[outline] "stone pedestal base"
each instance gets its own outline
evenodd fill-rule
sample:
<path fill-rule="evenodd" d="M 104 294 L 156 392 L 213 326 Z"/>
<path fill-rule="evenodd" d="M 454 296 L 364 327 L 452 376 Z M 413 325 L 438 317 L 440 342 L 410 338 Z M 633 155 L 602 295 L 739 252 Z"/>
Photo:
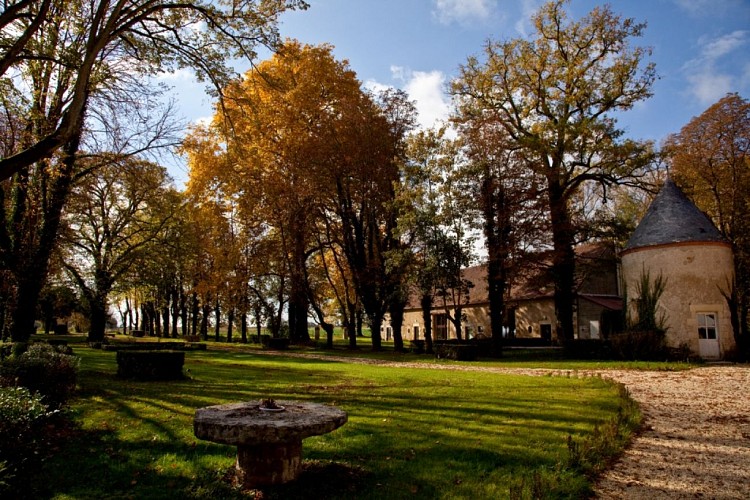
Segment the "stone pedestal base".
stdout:
<path fill-rule="evenodd" d="M 236 466 L 237 481 L 246 489 L 255 488 L 261 486 L 281 484 L 296 479 L 301 469 L 301 460 L 302 440 L 292 442 L 257 445 L 253 446 L 239 445 Z"/>

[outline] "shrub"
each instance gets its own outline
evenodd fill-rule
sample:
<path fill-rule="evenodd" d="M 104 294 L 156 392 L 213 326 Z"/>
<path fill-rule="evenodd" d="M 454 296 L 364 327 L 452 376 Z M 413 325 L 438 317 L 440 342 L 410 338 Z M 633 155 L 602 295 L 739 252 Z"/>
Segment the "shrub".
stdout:
<path fill-rule="evenodd" d="M 441 359 L 448 359 L 460 361 L 473 361 L 477 359 L 478 355 L 478 349 L 476 345 L 441 342 L 443 341 L 434 343 L 434 350 L 436 358 Z"/>
<path fill-rule="evenodd" d="M 28 388 L 32 392 L 38 392 L 44 401 L 52 410 L 61 408 L 67 401 L 75 389 L 79 363 L 78 358 L 72 355 L 69 346 L 54 346 L 41 344 L 30 344 L 25 352 L 6 358 L 0 365 L 0 386 L 20 386 Z"/>
<path fill-rule="evenodd" d="M 665 339 L 665 332 L 662 330 L 648 330 L 644 331 L 636 330 L 630 330 L 626 332 L 610 335 L 610 343 L 613 355 L 618 359 L 629 360 L 639 360 L 643 361 L 652 360 L 664 360 L 670 358 Z"/>
<path fill-rule="evenodd" d="M 27 387 L 0 387 L 0 497 L 4 497 L 12 488 L 14 480 L 20 474 L 24 472 L 26 463 L 37 454 L 40 441 L 42 437 L 40 430 L 41 424 L 55 412 L 50 412 L 39 394 L 32 394 Z"/>

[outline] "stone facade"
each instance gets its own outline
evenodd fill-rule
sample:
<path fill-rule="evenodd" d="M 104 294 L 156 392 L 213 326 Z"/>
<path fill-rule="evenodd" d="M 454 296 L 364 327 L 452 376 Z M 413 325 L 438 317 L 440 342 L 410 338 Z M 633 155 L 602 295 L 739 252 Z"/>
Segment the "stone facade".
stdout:
<path fill-rule="evenodd" d="M 624 252 L 622 256 L 622 269 L 630 311 L 635 310 L 634 302 L 638 296 L 636 285 L 645 269 L 653 279 L 660 274 L 666 278 L 665 290 L 659 302 L 659 313 L 663 315 L 667 329 L 666 337 L 668 345 L 673 348 L 688 347 L 692 353 L 707 359 L 723 358 L 734 349 L 735 344 L 728 306 L 722 292 L 727 290 L 732 279 L 733 263 L 731 247 L 727 244 L 716 242 L 687 242 L 641 248 Z M 717 337 L 700 339 L 698 323 L 707 319 L 715 325 L 707 325 L 715 330 L 707 335 L 701 332 L 702 336 Z"/>

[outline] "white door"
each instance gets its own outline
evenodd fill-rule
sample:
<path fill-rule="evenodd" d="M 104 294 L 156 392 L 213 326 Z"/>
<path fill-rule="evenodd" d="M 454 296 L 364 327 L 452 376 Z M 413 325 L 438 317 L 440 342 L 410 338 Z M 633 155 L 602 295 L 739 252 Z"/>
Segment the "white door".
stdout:
<path fill-rule="evenodd" d="M 717 324 L 717 313 L 697 313 L 697 320 L 699 343 L 699 351 L 702 358 L 707 359 L 720 359 L 720 353 Z"/>
<path fill-rule="evenodd" d="M 589 330 L 589 338 L 592 339 L 599 339 L 600 337 L 600 322 L 597 320 L 592 320 L 590 321 Z"/>

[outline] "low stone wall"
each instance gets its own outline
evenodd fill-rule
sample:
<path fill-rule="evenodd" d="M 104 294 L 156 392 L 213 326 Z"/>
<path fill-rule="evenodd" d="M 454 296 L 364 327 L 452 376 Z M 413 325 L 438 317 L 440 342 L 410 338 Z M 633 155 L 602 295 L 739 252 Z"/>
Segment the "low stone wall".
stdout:
<path fill-rule="evenodd" d="M 130 342 L 128 343 L 114 343 L 102 345 L 102 349 L 108 351 L 148 351 L 171 350 L 187 351 L 196 350 L 206 350 L 208 345 L 204 343 L 190 342 Z"/>
<path fill-rule="evenodd" d="M 170 351 L 162 350 L 154 351 L 132 350 L 117 350 L 118 377 L 142 380 L 176 380 L 184 378 L 183 369 L 185 355 L 184 351 Z"/>

